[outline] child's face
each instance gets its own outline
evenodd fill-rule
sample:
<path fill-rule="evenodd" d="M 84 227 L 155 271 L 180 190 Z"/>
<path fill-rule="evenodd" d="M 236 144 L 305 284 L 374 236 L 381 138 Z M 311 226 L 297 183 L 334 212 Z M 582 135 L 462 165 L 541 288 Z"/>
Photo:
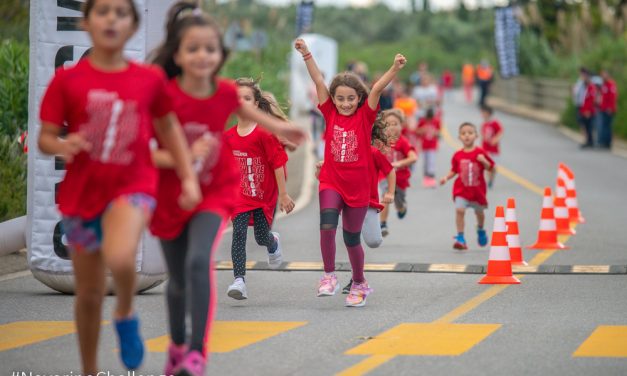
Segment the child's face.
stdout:
<path fill-rule="evenodd" d="M 491 115 L 488 111 L 483 111 L 482 109 L 481 114 L 481 115 L 484 121 L 486 121 L 490 119 Z"/>
<path fill-rule="evenodd" d="M 347 86 L 338 86 L 332 99 L 335 105 L 338 112 L 342 115 L 347 116 L 351 115 L 356 112 L 359 102 L 360 98 L 357 93 L 355 89 Z"/>
<path fill-rule="evenodd" d="M 238 86 L 238 95 L 240 103 L 243 104 L 252 105 L 256 107 L 258 106 L 258 102 L 255 101 L 255 99 L 253 89 L 247 86 Z"/>
<path fill-rule="evenodd" d="M 182 70 L 184 75 L 188 75 L 193 78 L 201 80 L 210 79 L 215 74 L 223 59 L 220 37 L 213 28 L 206 26 L 192 26 L 185 31 L 180 43 L 178 50 L 174 56 L 174 61 Z"/>
<path fill-rule="evenodd" d="M 462 141 L 464 147 L 469 148 L 473 146 L 477 137 L 477 133 L 474 127 L 470 126 L 471 125 L 467 125 L 462 127 L 459 131 L 459 137 L 460 141 Z"/>
<path fill-rule="evenodd" d="M 402 125 L 400 120 L 395 116 L 388 116 L 384 119 L 387 125 L 386 130 L 386 134 L 391 141 L 393 142 L 399 139 L 401 134 L 402 129 Z"/>
<path fill-rule="evenodd" d="M 135 24 L 133 10 L 129 0 L 98 0 L 89 13 L 87 18 L 82 21 L 83 29 L 88 32 L 92 40 L 94 47 L 110 51 L 119 51 L 123 49 L 126 43 L 132 36 L 136 30 L 137 25 Z"/>

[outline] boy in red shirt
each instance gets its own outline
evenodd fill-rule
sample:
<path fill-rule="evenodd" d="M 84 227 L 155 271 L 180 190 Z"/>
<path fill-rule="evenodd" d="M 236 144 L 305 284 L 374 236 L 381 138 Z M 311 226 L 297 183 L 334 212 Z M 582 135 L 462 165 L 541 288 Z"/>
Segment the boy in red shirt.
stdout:
<path fill-rule="evenodd" d="M 422 154 L 424 159 L 424 171 L 423 186 L 434 189 L 438 182 L 435 179 L 436 173 L 435 169 L 436 159 L 436 154 L 438 147 L 438 141 L 440 134 L 440 120 L 434 116 L 434 112 L 433 108 L 429 108 L 426 112 L 426 116 L 419 121 L 417 131 L 421 141 Z"/>
<path fill-rule="evenodd" d="M 405 191 L 410 185 L 410 179 L 411 175 L 410 166 L 414 164 L 417 160 L 417 155 L 416 150 L 409 142 L 406 137 L 401 135 L 402 125 L 404 121 L 404 116 L 398 109 L 387 110 L 382 112 L 383 119 L 387 126 L 387 134 L 392 144 L 391 149 L 387 154 L 388 159 L 396 171 L 396 187 L 394 197 L 394 203 L 397 210 L 398 219 L 403 219 L 407 211 L 406 195 Z M 383 236 L 387 236 L 389 232 L 387 225 L 387 220 L 389 213 L 389 205 L 386 204 L 380 215 L 382 232 Z M 386 182 L 382 181 L 380 187 L 381 191 L 386 192 L 388 189 Z"/>
<path fill-rule="evenodd" d="M 617 109 L 617 98 L 618 94 L 616 84 L 609 74 L 607 70 L 602 70 L 600 74 L 603 80 L 603 83 L 601 87 L 601 102 L 599 108 L 601 115 L 602 122 L 601 123 L 601 129 L 599 133 L 599 143 L 600 147 L 610 149 L 612 141 L 612 122 Z"/>
<path fill-rule="evenodd" d="M 500 122 L 493 117 L 493 109 L 487 105 L 483 105 L 481 108 L 481 112 L 484 122 L 481 127 L 482 145 L 483 150 L 490 156 L 493 161 L 497 161 L 500 154 L 500 150 L 499 143 L 503 135 L 504 130 Z M 492 188 L 496 173 L 496 169 L 492 169 L 489 171 L 488 182 L 488 187 Z"/>
<path fill-rule="evenodd" d="M 472 123 L 465 122 L 459 126 L 459 138 L 463 144 L 463 148 L 459 150 L 453 155 L 451 171 L 439 181 L 442 186 L 457 174 L 458 176 L 453 185 L 453 198 L 455 203 L 457 234 L 453 248 L 461 250 L 468 249 L 464 235 L 464 217 L 466 208 L 474 208 L 477 219 L 477 227 L 478 243 L 482 247 L 488 244 L 488 238 L 484 228 L 485 216 L 484 211 L 488 204 L 486 196 L 486 184 L 484 176 L 484 170 L 490 170 L 494 168 L 494 162 L 484 150 L 474 145 L 477 135 L 476 127 Z"/>

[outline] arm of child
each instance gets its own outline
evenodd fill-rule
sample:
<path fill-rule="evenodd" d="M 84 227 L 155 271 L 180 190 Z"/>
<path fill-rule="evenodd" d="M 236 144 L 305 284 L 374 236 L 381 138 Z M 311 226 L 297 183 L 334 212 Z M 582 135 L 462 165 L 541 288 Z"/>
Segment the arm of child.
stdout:
<path fill-rule="evenodd" d="M 320 161 L 316 163 L 315 168 L 316 168 L 315 173 L 316 178 L 319 180 L 319 177 L 321 169 L 324 163 L 324 161 Z"/>
<path fill-rule="evenodd" d="M 300 52 L 303 57 L 309 74 L 315 85 L 318 99 L 319 103 L 322 104 L 326 102 L 330 96 L 330 94 L 324 80 L 324 77 L 320 71 L 304 40 L 299 38 L 295 42 L 295 49 Z"/>
<path fill-rule="evenodd" d="M 477 157 L 477 161 L 483 165 L 485 169 L 489 171 L 490 170 L 493 168 L 493 162 L 490 160 L 483 154 L 479 154 Z"/>
<path fill-rule="evenodd" d="M 191 160 L 194 164 L 199 161 L 203 161 L 212 150 L 219 146 L 218 141 L 207 133 L 195 140 L 191 147 Z M 155 165 L 160 168 L 168 168 L 172 169 L 176 167 L 174 159 L 169 151 L 165 149 L 157 149 L 152 152 L 152 158 Z"/>
<path fill-rule="evenodd" d="M 381 95 L 386 87 L 396 76 L 398 72 L 405 66 L 407 61 L 405 57 L 401 54 L 397 54 L 392 65 L 389 69 L 379 80 L 375 82 L 370 93 L 368 97 L 368 104 L 370 109 L 374 110 L 377 108 Z"/>
<path fill-rule="evenodd" d="M 38 140 L 38 144 L 39 148 L 43 153 L 51 155 L 60 155 L 66 162 L 71 163 L 76 155 L 82 151 L 89 151 L 91 148 L 91 144 L 79 133 L 69 133 L 65 139 L 58 138 L 62 128 L 54 124 L 46 122 L 43 122 Z"/>
<path fill-rule="evenodd" d="M 292 199 L 289 195 L 286 190 L 286 185 L 284 165 L 274 170 L 279 193 L 278 202 L 279 200 L 279 209 L 287 214 L 293 210 L 295 205 Z"/>
<path fill-rule="evenodd" d="M 386 178 L 388 184 L 388 188 L 387 192 L 384 193 L 382 203 L 385 204 L 389 204 L 393 202 L 395 193 L 396 181 L 396 173 L 394 169 L 392 169 Z"/>
<path fill-rule="evenodd" d="M 252 120 L 275 135 L 284 137 L 289 141 L 293 142 L 298 145 L 306 139 L 306 134 L 300 127 L 278 119 L 260 110 L 252 104 L 242 104 L 236 112 L 236 115 L 248 120 Z"/>
<path fill-rule="evenodd" d="M 154 121 L 154 126 L 157 137 L 161 143 L 170 154 L 179 177 L 181 181 L 181 195 L 179 198 L 179 204 L 182 209 L 189 210 L 195 207 L 201 199 L 200 189 L 196 175 L 193 170 L 191 160 L 192 160 L 183 132 L 175 115 L 171 113 Z"/>
<path fill-rule="evenodd" d="M 447 181 L 453 178 L 456 174 L 452 169 L 446 176 L 440 179 L 440 185 L 442 185 L 446 184 Z"/>
<path fill-rule="evenodd" d="M 501 129 L 494 135 L 490 141 L 491 145 L 495 146 L 496 145 L 499 143 L 502 137 L 504 132 L 503 129 Z"/>
<path fill-rule="evenodd" d="M 400 168 L 407 167 L 416 162 L 417 160 L 417 154 L 414 150 L 410 150 L 408 153 L 407 157 L 401 160 L 396 161 L 392 163 L 393 167 L 397 169 Z"/>

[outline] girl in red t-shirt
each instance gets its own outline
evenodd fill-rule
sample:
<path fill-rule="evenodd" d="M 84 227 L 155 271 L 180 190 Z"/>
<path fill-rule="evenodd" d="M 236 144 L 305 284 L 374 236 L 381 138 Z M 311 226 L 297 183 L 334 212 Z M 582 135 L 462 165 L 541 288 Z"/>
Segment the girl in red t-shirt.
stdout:
<path fill-rule="evenodd" d="M 232 217 L 233 221 L 232 254 L 234 281 L 228 288 L 227 293 L 230 297 L 240 300 L 247 299 L 247 291 L 245 282 L 246 266 L 246 239 L 249 224 L 254 226 L 255 239 L 258 244 L 267 248 L 269 268 L 278 268 L 282 262 L 282 253 L 279 234 L 270 231 L 278 200 L 280 210 L 289 213 L 294 209 L 294 203 L 286 190 L 286 172 L 285 167 L 288 157 L 278 138 L 260 128 L 255 121 L 244 119 L 238 116 L 238 124 L 225 132 L 225 140 L 239 169 L 239 187 L 234 211 Z M 255 81 L 239 78 L 237 82 L 240 101 L 257 107 L 274 118 L 283 120 L 285 116 L 264 95 Z"/>
<path fill-rule="evenodd" d="M 430 188 L 434 188 L 437 186 L 436 173 L 436 159 L 438 146 L 438 142 L 440 135 L 440 120 L 435 116 L 433 108 L 429 108 L 426 112 L 425 117 L 421 119 L 418 124 L 417 133 L 419 135 L 421 142 L 422 155 L 424 162 L 424 171 L 423 186 Z"/>
<path fill-rule="evenodd" d="M 453 189 L 453 195 L 456 211 L 456 219 L 457 233 L 453 247 L 457 249 L 464 250 L 468 248 L 464 235 L 464 217 L 466 208 L 474 208 L 477 219 L 477 227 L 478 243 L 482 247 L 488 244 L 487 234 L 484 228 L 485 216 L 484 212 L 488 204 L 486 196 L 487 189 L 483 171 L 494 169 L 494 163 L 487 153 L 482 149 L 473 145 L 478 136 L 476 128 L 473 124 L 466 122 L 459 126 L 459 138 L 464 146 L 454 154 L 452 160 L 452 167 L 449 173 L 439 181 L 442 186 L 457 174 Z"/>
<path fill-rule="evenodd" d="M 371 291 L 364 277 L 364 254 L 360 239 L 360 234 L 368 206 L 370 189 L 366 179 L 370 174 L 369 170 L 371 129 L 377 114 L 379 99 L 384 89 L 396 76 L 397 72 L 405 66 L 406 58 L 400 54 L 396 55 L 392 66 L 374 85 L 370 93 L 360 78 L 351 73 L 342 73 L 334 77 L 328 89 L 325 83 L 324 78 L 316 64 L 304 40 L 297 39 L 294 46 L 302 55 L 309 73 L 316 87 L 320 110 L 326 122 L 325 139 L 325 162 L 321 169 L 319 189 L 321 248 L 325 274 L 320 281 L 318 289 L 318 296 L 332 296 L 340 289 L 335 272 L 335 237 L 340 212 L 342 212 L 343 236 L 351 264 L 354 283 L 346 300 L 346 306 L 365 306 L 367 296 Z"/>
<path fill-rule="evenodd" d="M 502 125 L 498 120 L 493 117 L 493 109 L 487 105 L 483 105 L 481 108 L 481 114 L 484 121 L 481 127 L 482 145 L 483 150 L 490 156 L 495 163 L 497 163 L 500 152 L 500 141 L 504 132 Z M 488 187 L 492 189 L 496 173 L 496 169 L 491 169 L 488 173 Z"/>
<path fill-rule="evenodd" d="M 386 130 L 392 146 L 386 154 L 388 159 L 396 171 L 396 186 L 394 192 L 394 203 L 397 213 L 399 219 L 403 219 L 407 213 L 406 190 L 410 185 L 411 172 L 410 167 L 416 162 L 417 158 L 416 150 L 409 142 L 406 137 L 401 134 L 402 125 L 405 120 L 403 115 L 398 109 L 387 110 L 382 113 L 383 119 L 386 124 Z M 386 204 L 380 214 L 381 227 L 383 236 L 387 236 L 390 233 L 387 225 L 387 220 L 389 213 L 389 204 Z M 382 192 L 388 189 L 386 181 L 382 180 L 381 188 Z"/>
<path fill-rule="evenodd" d="M 223 138 L 226 123 L 232 114 L 264 123 L 270 129 L 283 132 L 289 137 L 302 135 L 298 128 L 273 118 L 252 106 L 240 102 L 235 82 L 217 76 L 226 56 L 219 27 L 210 17 L 188 2 L 178 2 L 170 10 L 165 43 L 154 53 L 154 61 L 163 67 L 171 80 L 169 86 L 175 111 L 180 120 L 191 151 L 194 167 L 198 175 L 202 193 L 201 202 L 190 210 L 180 210 L 174 201 L 178 194 L 179 180 L 171 169 L 171 156 L 166 150 L 157 150 L 152 154 L 160 170 L 157 208 L 151 227 L 152 232 L 160 238 L 170 277 L 166 293 L 171 341 L 169 346 L 164 374 L 204 375 L 211 326 L 216 300 L 214 269 L 212 263 L 212 254 L 219 244 L 224 225 L 237 207 L 237 188 L 239 181 L 236 164 Z M 185 320 L 187 312 L 191 318 L 191 336 L 186 340 Z"/>
<path fill-rule="evenodd" d="M 71 68 L 59 69 L 49 85 L 41 105 L 41 131 L 39 137 L 39 148 L 44 154 L 59 155 L 65 160 L 67 172 L 60 186 L 57 199 L 62 217 L 63 230 L 68 240 L 74 270 L 76 289 L 75 314 L 83 373 L 94 374 L 100 369 L 97 365 L 97 347 L 100 328 L 102 303 L 106 289 L 105 279 L 106 269 L 110 269 L 114 282 L 117 300 L 113 315 L 122 361 L 128 369 L 136 369 L 141 364 L 144 352 L 143 341 L 139 332 L 139 321 L 132 304 L 135 290 L 136 251 L 142 234 L 155 206 L 157 174 L 151 159 L 149 141 L 156 134 L 172 154 L 172 163 L 181 179 L 178 200 L 181 207 L 190 209 L 200 201 L 200 190 L 180 128 L 174 116 L 163 73 L 160 69 L 137 64 L 124 58 L 122 49 L 138 28 L 140 14 L 132 1 L 89 0 L 84 3 L 83 27 L 92 39 L 93 47 L 88 56 Z M 64 128 L 68 131 L 64 139 L 59 138 Z"/>

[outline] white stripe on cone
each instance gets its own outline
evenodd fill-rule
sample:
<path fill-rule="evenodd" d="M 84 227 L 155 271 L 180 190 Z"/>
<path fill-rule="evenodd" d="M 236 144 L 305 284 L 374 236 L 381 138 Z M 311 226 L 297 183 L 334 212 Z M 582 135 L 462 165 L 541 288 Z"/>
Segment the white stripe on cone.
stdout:
<path fill-rule="evenodd" d="M 506 237 L 508 244 L 509 247 L 512 248 L 521 248 L 519 236 L 517 235 L 507 235 Z"/>
<path fill-rule="evenodd" d="M 540 231 L 555 231 L 556 229 L 556 224 L 554 219 L 541 219 L 540 224 Z"/>
<path fill-rule="evenodd" d="M 489 260 L 492 261 L 510 261 L 510 257 L 509 250 L 508 246 L 492 246 L 490 250 Z"/>
<path fill-rule="evenodd" d="M 507 223 L 511 222 L 515 222 L 517 221 L 516 217 L 516 213 L 514 209 L 513 208 L 509 208 L 507 209 L 506 210 L 506 216 L 505 214 L 506 221 Z"/>
<path fill-rule="evenodd" d="M 559 206 L 554 209 L 555 218 L 569 218 L 568 211 L 569 210 L 565 207 L 563 206 Z"/>

